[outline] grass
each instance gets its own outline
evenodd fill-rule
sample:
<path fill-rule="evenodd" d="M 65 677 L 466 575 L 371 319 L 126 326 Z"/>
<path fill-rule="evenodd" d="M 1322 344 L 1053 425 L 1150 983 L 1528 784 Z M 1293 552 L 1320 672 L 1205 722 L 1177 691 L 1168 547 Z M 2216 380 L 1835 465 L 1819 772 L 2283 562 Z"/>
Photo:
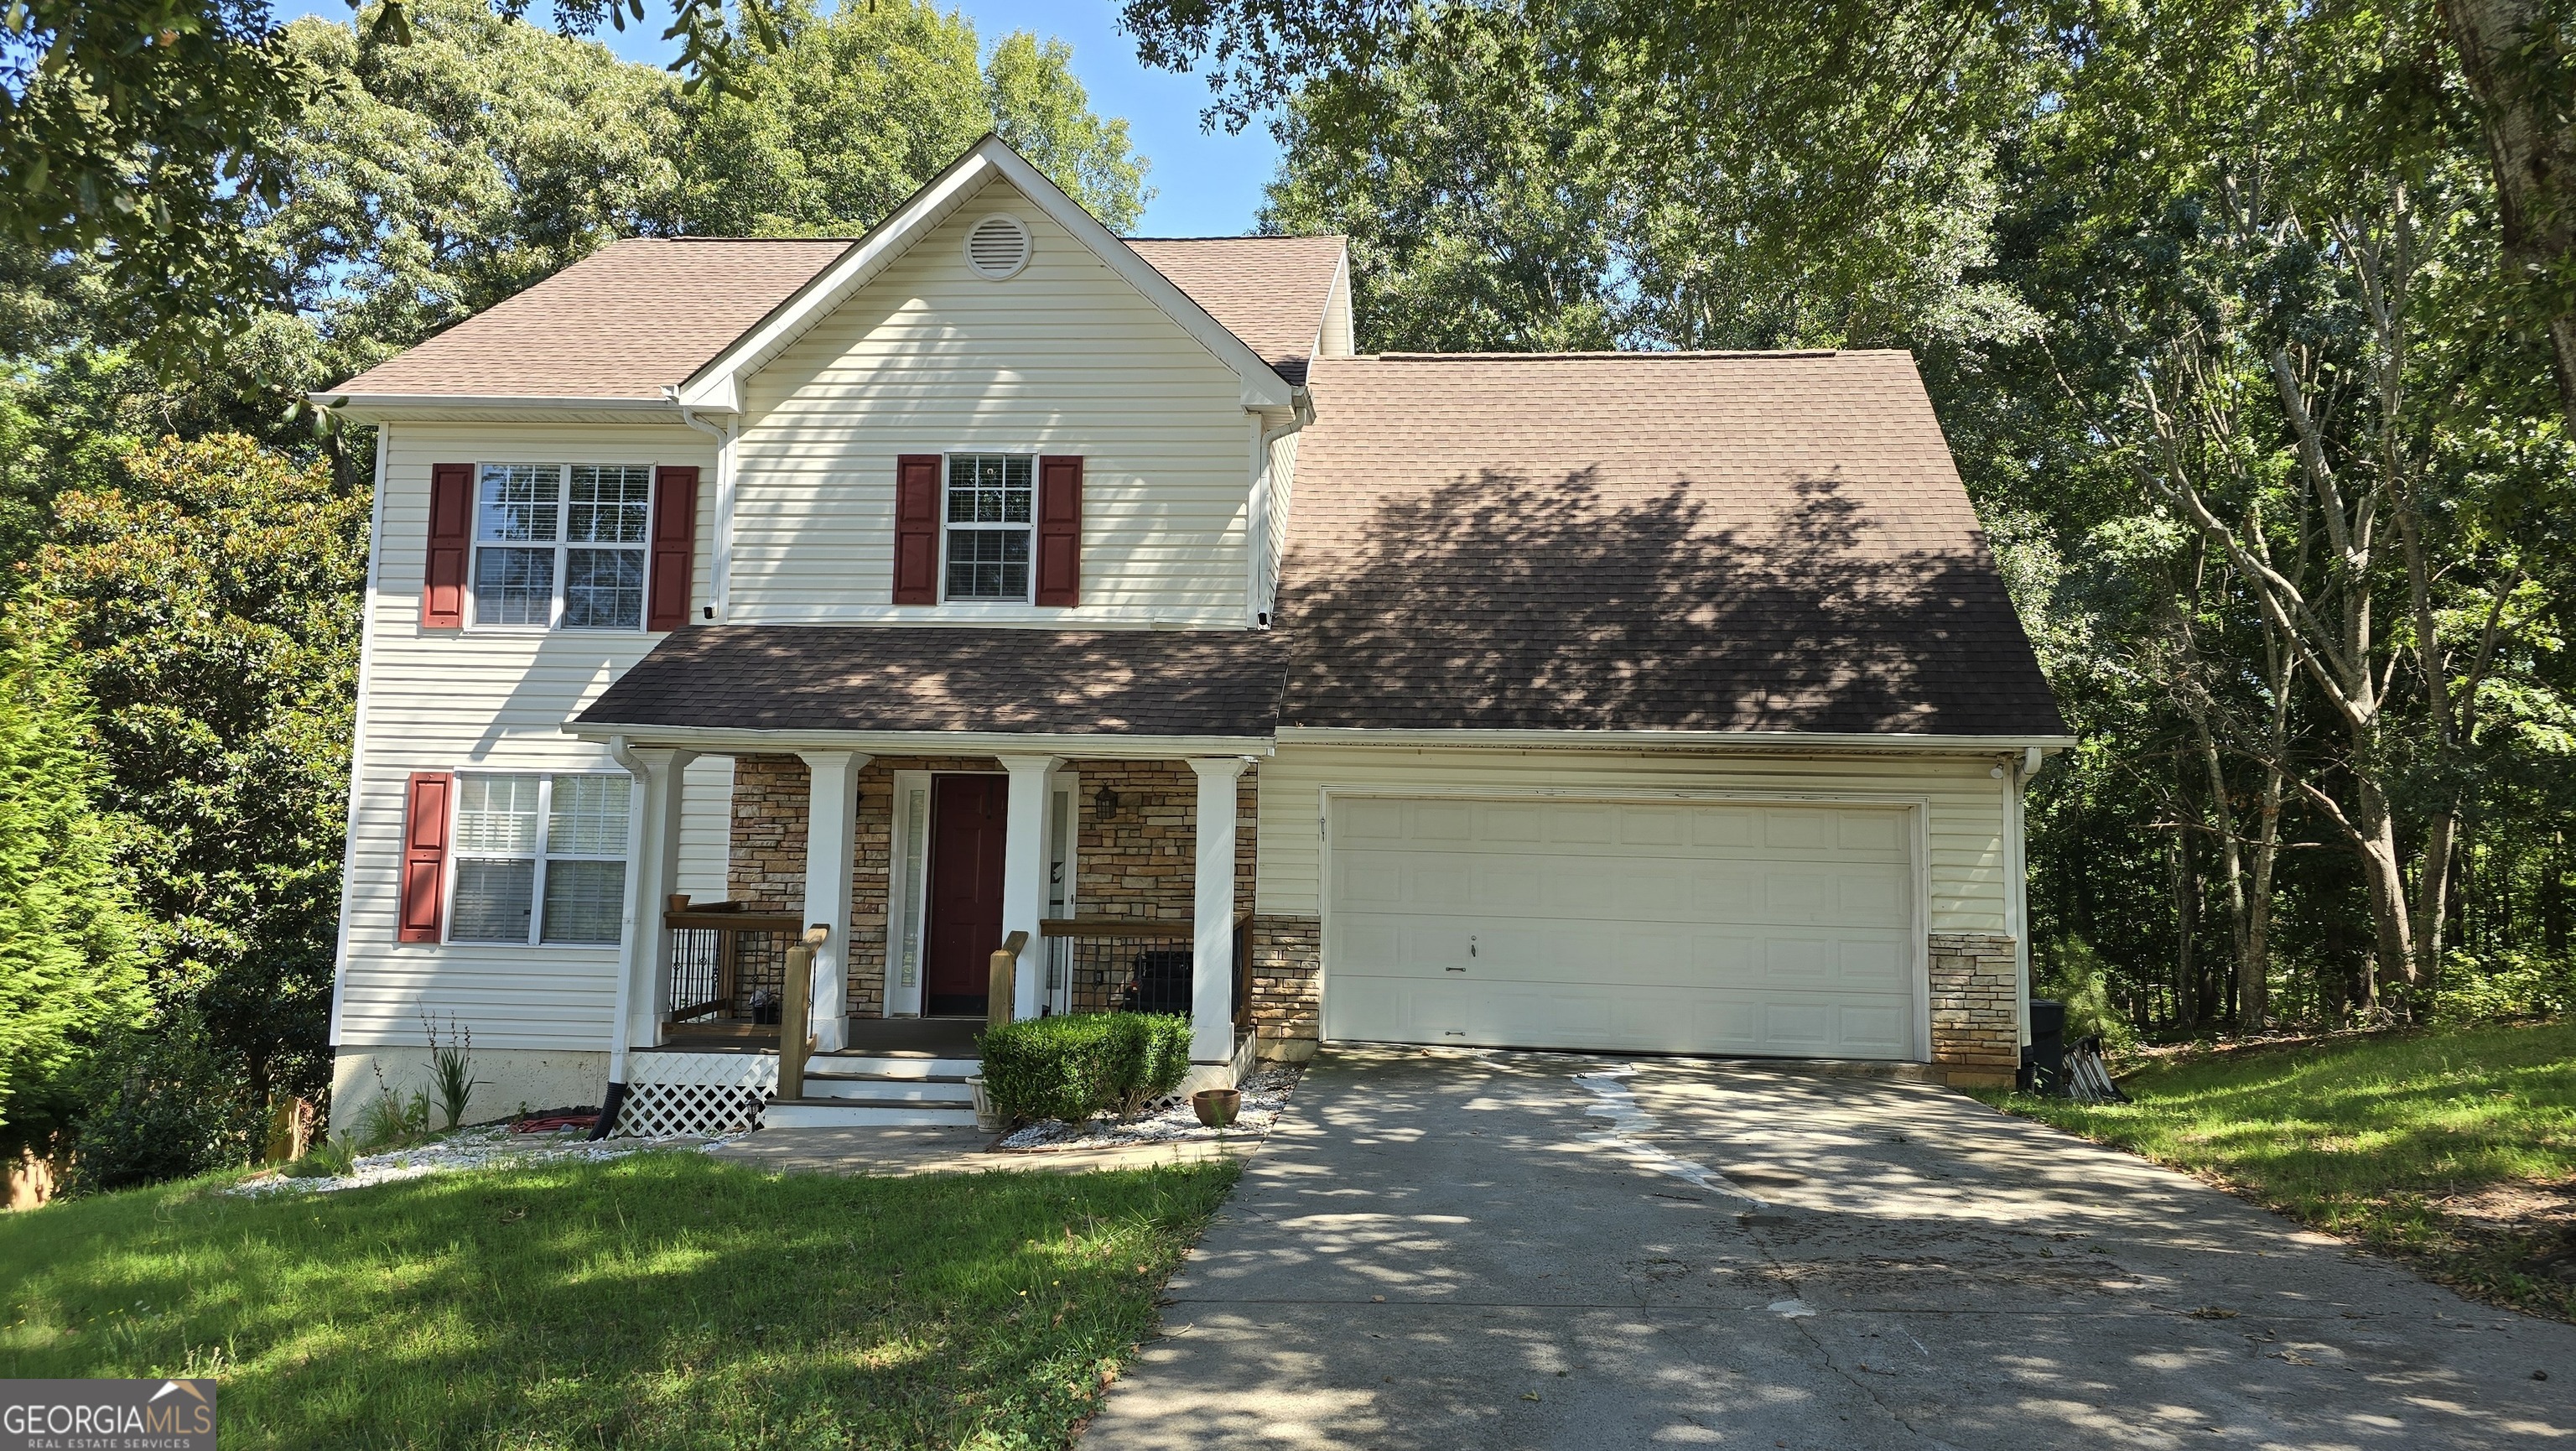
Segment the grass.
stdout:
<path fill-rule="evenodd" d="M 2190 1053 L 2140 1067 L 2119 1079 L 2135 1103 L 2096 1105 L 2010 1094 L 1985 1095 L 2002 1108 L 2215 1180 L 2312 1226 L 2415 1261 L 2430 1274 L 2486 1299 L 2562 1318 L 2576 1318 L 2576 1287 L 2547 1273 L 2538 1260 L 2576 1248 L 2576 1023 L 2341 1038 L 2294 1045 Z"/>
<path fill-rule="evenodd" d="M 211 1180 L 62 1203 L 0 1219 L 0 1377 L 218 1375 L 220 1432 L 229 1451 L 258 1447 L 1064 1447 L 1130 1348 L 1154 1329 L 1156 1294 L 1233 1180 L 1232 1163 L 1084 1174 L 1016 1173 L 883 1179 L 772 1175 L 680 1153 L 647 1153 L 615 1161 L 456 1174 L 327 1195 L 228 1196 Z"/>

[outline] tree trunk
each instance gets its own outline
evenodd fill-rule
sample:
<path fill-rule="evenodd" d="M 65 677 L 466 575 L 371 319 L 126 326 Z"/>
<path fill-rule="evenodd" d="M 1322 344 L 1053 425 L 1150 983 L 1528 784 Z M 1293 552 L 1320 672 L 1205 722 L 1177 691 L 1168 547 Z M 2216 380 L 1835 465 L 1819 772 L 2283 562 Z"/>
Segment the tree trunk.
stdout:
<path fill-rule="evenodd" d="M 2535 53 L 2558 54 L 2558 27 L 2552 7 L 2537 0 L 2441 0 L 2439 8 L 2467 83 L 2481 110 L 2497 191 L 2503 269 L 2507 279 L 2540 279 L 2550 290 L 2541 303 L 2563 409 L 2571 427 L 2576 429 L 2576 311 L 2562 281 L 2576 262 L 2576 127 L 2565 99 L 2551 93 L 2552 67 L 2534 60 Z"/>
<path fill-rule="evenodd" d="M 2244 986 L 2251 962 L 2252 914 L 2245 881 L 2243 851 L 2220 754 L 2205 717 L 2195 717 L 2194 724 L 2211 793 L 2213 821 L 2225 885 L 2236 990 L 2228 996 L 2237 1031 L 2241 1033 L 2260 1023 L 2259 1000 L 2249 1015 Z M 2259 985 L 2261 975 L 2258 967 L 2250 972 Z"/>
<path fill-rule="evenodd" d="M 2190 859 L 2188 827 L 2177 822 L 2170 857 L 2176 908 L 2176 967 L 2174 977 L 2175 1023 L 2187 1032 L 2198 1027 L 2198 973 L 2195 950 L 2195 923 L 2198 905 L 2197 876 Z"/>

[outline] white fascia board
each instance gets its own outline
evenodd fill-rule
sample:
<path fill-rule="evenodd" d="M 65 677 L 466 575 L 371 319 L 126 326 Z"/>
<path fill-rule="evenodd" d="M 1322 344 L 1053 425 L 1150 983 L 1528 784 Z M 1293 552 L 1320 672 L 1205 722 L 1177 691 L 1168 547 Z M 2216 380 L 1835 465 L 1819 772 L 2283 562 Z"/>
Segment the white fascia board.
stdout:
<path fill-rule="evenodd" d="M 2080 743 L 2070 736 L 1648 730 L 1377 729 L 1281 726 L 1276 733 L 1281 745 L 1314 745 L 1546 749 L 1687 750 L 1733 749 L 1858 751 L 1956 755 L 1986 755 L 2068 749 Z"/>
<path fill-rule="evenodd" d="M 1056 755 L 1093 759 L 1167 759 L 1184 756 L 1270 756 L 1275 743 L 1267 736 L 1161 736 L 1120 734 L 939 731 L 833 731 L 641 726 L 612 724 L 588 725 L 567 721 L 562 733 L 587 741 L 625 740 L 630 746 L 680 747 L 711 755 L 777 754 L 808 750 L 854 750 L 880 754 L 937 755 Z"/>
<path fill-rule="evenodd" d="M 547 421 L 554 416 L 608 417 L 624 420 L 679 421 L 678 409 L 667 399 L 612 398 L 557 396 L 357 394 L 317 389 L 306 394 L 309 403 L 357 423 L 461 421 L 488 421 L 495 416 L 531 415 L 531 421 Z"/>
<path fill-rule="evenodd" d="M 998 137 L 988 135 L 791 298 L 680 387 L 677 400 L 686 406 L 740 410 L 740 380 L 757 371 L 945 220 L 994 177 L 1007 181 L 1239 377 L 1243 407 L 1280 409 L 1291 405 L 1289 385 L 1257 354 Z"/>

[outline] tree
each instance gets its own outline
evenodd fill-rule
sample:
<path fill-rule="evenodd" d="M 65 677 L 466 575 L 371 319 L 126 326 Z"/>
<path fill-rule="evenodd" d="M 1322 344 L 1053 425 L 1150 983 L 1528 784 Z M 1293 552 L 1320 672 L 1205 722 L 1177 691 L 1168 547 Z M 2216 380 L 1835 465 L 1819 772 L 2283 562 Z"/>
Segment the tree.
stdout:
<path fill-rule="evenodd" d="M 135 928 L 112 857 L 110 832 L 91 806 L 99 782 L 88 749 L 89 705 L 60 659 L 60 630 L 42 610 L 12 610 L 0 633 L 0 839 L 0 1142 L 39 1143 L 69 1115 L 60 1090 L 101 1038 L 140 1019 L 148 1006 L 135 950 Z"/>
<path fill-rule="evenodd" d="M 141 946 L 161 1005 L 199 1020 L 254 1106 L 276 1091 L 316 1092 L 326 1072 L 325 1024 L 331 987 L 368 504 L 319 464 L 301 467 L 239 435 L 164 441 L 127 462 L 125 488 L 63 496 L 54 537 L 36 556 L 20 607 L 59 612 L 70 668 L 98 707 L 96 805 L 126 820 L 119 853 L 145 920 Z"/>

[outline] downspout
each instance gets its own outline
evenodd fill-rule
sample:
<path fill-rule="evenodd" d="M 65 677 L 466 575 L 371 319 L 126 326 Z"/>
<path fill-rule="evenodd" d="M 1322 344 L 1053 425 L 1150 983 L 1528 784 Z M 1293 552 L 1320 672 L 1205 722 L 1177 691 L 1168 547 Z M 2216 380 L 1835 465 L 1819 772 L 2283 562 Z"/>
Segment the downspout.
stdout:
<path fill-rule="evenodd" d="M 621 952 L 614 992 L 609 1044 L 609 1074 L 599 1114 L 589 1139 L 596 1141 L 610 1136 L 628 1091 L 627 1076 L 630 1043 L 629 1014 L 633 982 L 631 950 Z M 639 897 L 641 877 L 640 864 L 644 811 L 630 810 L 623 916 L 634 932 L 647 932 Z M 625 735 L 613 735 L 608 743 L 611 756 L 638 784 L 650 781 L 639 760 L 632 755 Z"/>
<path fill-rule="evenodd" d="M 1253 495 L 1254 527 L 1251 533 L 1255 553 L 1249 564 L 1254 585 L 1251 612 L 1254 626 L 1266 629 L 1275 610 L 1278 580 L 1270 557 L 1271 532 L 1276 525 L 1274 506 L 1275 492 L 1272 473 L 1272 449 L 1276 442 L 1309 426 L 1315 416 L 1310 390 L 1301 384 L 1293 388 L 1290 420 L 1278 428 L 1257 434 L 1255 463 L 1257 480 Z"/>
<path fill-rule="evenodd" d="M 2005 791 L 2007 874 L 2007 929 L 2014 941 L 2018 984 L 2017 1013 L 2020 1042 L 2026 1047 L 2031 1041 L 2032 957 L 2027 897 L 2026 786 L 2045 762 L 2041 747 L 2026 747 L 2020 760 L 2007 768 Z"/>
<path fill-rule="evenodd" d="M 711 608 L 714 620 L 722 622 L 729 618 L 730 561 L 733 530 L 735 475 L 734 446 L 739 425 L 730 422 L 721 426 L 702 420 L 695 409 L 678 403 L 678 387 L 666 384 L 663 395 L 677 406 L 682 424 L 713 437 L 717 441 L 714 510 L 714 533 L 710 556 Z"/>

